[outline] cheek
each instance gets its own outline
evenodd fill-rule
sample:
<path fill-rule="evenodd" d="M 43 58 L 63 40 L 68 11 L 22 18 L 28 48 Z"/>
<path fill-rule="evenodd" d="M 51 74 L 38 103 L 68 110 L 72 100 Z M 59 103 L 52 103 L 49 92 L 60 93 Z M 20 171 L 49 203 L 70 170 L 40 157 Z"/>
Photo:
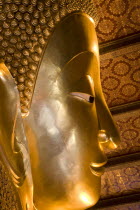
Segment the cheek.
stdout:
<path fill-rule="evenodd" d="M 67 101 L 68 113 L 72 120 L 78 127 L 86 129 L 90 131 L 90 133 L 93 129 L 96 132 L 98 132 L 98 120 L 97 116 L 95 103 L 90 103 L 85 100 L 81 99 L 80 99 L 77 97 L 71 97 L 71 96 L 67 98 Z"/>
<path fill-rule="evenodd" d="M 98 134 L 98 121 L 97 117 L 95 103 L 91 104 L 83 100 L 80 100 L 75 97 L 68 97 L 67 100 L 67 117 L 63 126 L 63 128 L 69 123 L 69 127 L 67 130 L 63 129 L 63 133 L 65 132 L 66 136 L 68 136 L 74 129 L 75 133 L 75 138 L 80 148 L 81 147 L 82 148 L 83 147 L 84 152 L 88 152 L 92 149 L 91 153 L 93 153 L 93 150 L 100 150 L 99 147 L 97 136 Z"/>

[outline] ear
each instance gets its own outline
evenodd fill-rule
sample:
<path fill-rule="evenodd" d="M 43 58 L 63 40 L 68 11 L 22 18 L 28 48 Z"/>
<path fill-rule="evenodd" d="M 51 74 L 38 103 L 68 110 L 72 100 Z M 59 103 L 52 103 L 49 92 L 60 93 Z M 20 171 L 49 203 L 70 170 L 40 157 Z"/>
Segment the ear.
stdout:
<path fill-rule="evenodd" d="M 20 202 L 25 210 L 27 204 L 32 208 L 33 203 L 32 186 L 33 186 L 30 168 L 30 161 L 28 153 L 26 141 L 26 137 L 24 131 L 23 125 L 20 108 L 20 104 L 19 95 L 15 82 L 10 73 L 4 64 L 5 63 L 0 63 L 0 157 L 2 161 L 8 170 L 11 176 L 13 183 L 17 189 L 20 198 Z"/>

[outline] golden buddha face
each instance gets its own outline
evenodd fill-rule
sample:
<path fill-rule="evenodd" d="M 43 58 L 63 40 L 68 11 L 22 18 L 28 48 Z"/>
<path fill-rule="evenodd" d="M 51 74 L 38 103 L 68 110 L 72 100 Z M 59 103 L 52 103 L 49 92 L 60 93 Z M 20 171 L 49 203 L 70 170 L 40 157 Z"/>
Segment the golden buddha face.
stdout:
<path fill-rule="evenodd" d="M 34 189 L 34 199 L 35 205 L 38 210 L 64 210 L 69 209 L 74 210 L 85 209 L 93 205 L 98 201 L 100 193 L 101 175 L 103 172 L 103 167 L 107 160 L 103 151 L 103 145 L 113 148 L 118 145 L 119 137 L 109 111 L 104 100 L 100 84 L 99 71 L 98 45 L 93 23 L 87 15 L 78 13 L 69 16 L 57 27 L 49 41 L 41 64 L 35 88 L 29 115 L 25 120 L 25 126 L 29 147 Z M 67 29 L 70 27 L 72 32 Z M 75 41 L 75 37 L 79 38 Z M 80 39 L 83 40 L 81 44 Z"/>

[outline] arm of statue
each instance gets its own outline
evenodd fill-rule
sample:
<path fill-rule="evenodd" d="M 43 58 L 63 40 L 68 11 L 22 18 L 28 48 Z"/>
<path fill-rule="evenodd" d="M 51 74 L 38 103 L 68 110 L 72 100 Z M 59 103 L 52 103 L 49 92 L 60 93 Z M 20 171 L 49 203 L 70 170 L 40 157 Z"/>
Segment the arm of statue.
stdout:
<path fill-rule="evenodd" d="M 17 189 L 20 198 L 21 204 L 23 209 L 33 209 L 32 204 L 32 180 L 30 168 L 30 162 L 28 153 L 26 137 L 24 131 L 21 114 L 19 97 L 17 88 L 12 77 L 10 73 L 4 64 L 5 63 L 0 63 L 0 157 L 11 175 L 12 180 Z"/>

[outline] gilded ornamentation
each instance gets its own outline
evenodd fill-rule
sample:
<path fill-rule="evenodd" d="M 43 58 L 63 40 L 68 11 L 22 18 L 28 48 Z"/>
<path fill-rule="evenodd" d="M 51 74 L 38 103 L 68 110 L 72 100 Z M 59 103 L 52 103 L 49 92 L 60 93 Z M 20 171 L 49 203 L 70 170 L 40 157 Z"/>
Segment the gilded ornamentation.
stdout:
<path fill-rule="evenodd" d="M 2 31 L 0 38 L 0 55 L 4 60 L 13 77 L 14 77 L 20 94 L 20 100 L 22 109 L 22 113 L 27 113 L 29 110 L 39 66 L 48 41 L 58 22 L 68 14 L 76 10 L 83 11 L 96 19 L 96 16 L 94 12 L 92 1 L 84 1 L 80 0 L 76 1 L 66 0 L 51 0 L 42 1 L 30 0 L 13 0 L 5 0 L 4 3 L 0 1 L 0 6 L 2 6 L 2 12 L 0 15 L 0 31 Z M 139 57 L 139 52 L 134 53 L 128 52 L 118 56 L 110 52 L 110 58 L 101 60 L 102 83 L 105 95 L 109 106 L 113 106 L 137 100 L 140 98 L 138 91 L 140 82 L 138 66 Z M 95 3 L 101 16 L 97 27 L 97 32 L 100 43 L 101 42 L 122 37 L 140 30 L 138 21 L 139 15 L 139 5 L 133 1 L 126 0 L 126 1 L 113 0 L 107 1 L 100 0 Z M 123 171 L 110 172 L 110 174 L 105 174 L 103 178 L 105 181 L 104 187 L 108 184 L 108 189 L 103 190 L 103 199 L 107 194 L 107 197 L 119 195 L 124 191 L 125 187 L 133 192 L 137 192 L 137 183 L 133 180 L 129 183 L 129 187 L 124 180 L 132 176 L 137 177 L 137 175 L 139 170 L 137 166 L 127 168 Z M 122 150 L 122 154 L 139 151 L 139 145 L 135 149 L 130 144 L 130 139 L 138 145 L 139 138 L 137 129 L 139 128 L 138 123 L 140 118 L 134 115 L 130 117 L 126 116 L 126 121 L 127 127 L 124 126 L 124 120 L 118 120 L 117 123 L 121 130 L 121 135 L 125 150 Z M 18 209 L 17 204 L 10 204 L 11 206 L 4 206 L 4 209 Z M 112 153 L 112 157 L 120 153 L 120 148 Z M 123 178 L 124 184 L 122 188 L 118 185 Z M 109 186 L 108 182 L 112 179 L 115 184 Z M 119 180 L 115 180 L 115 176 L 119 176 Z M 138 63 L 137 68 L 135 68 L 135 63 Z M 123 76 L 123 82 L 119 79 Z M 6 172 L 2 172 L 3 175 Z M 107 154 L 111 156 L 110 153 Z"/>
<path fill-rule="evenodd" d="M 27 146 L 27 142 L 23 126 L 23 121 L 22 123 L 20 104 L 18 92 L 16 85 L 10 73 L 4 64 L 0 62 L 0 100 L 0 115 L 0 157 L 1 161 L 5 166 L 10 176 L 13 183 L 16 188 L 16 197 L 18 191 L 18 205 L 22 205 L 22 208 L 25 209 L 32 209 L 33 201 L 32 194 L 33 196 L 32 187 L 32 180 L 30 166 L 30 161 Z M 0 208 L 3 209 L 3 207 L 7 209 L 4 203 Z"/>
<path fill-rule="evenodd" d="M 104 171 L 103 165 L 108 161 L 103 151 L 103 145 L 111 149 L 116 148 L 119 143 L 119 135 L 105 101 L 103 96 L 100 82 L 98 45 L 94 22 L 92 18 L 86 14 L 81 12 L 76 12 L 71 14 L 64 18 L 52 33 L 56 19 L 53 19 L 53 13 L 57 13 L 58 5 L 53 5 L 48 9 L 51 9 L 51 16 L 47 20 L 42 16 L 45 8 L 43 2 L 38 1 L 34 15 L 34 18 L 38 19 L 41 24 L 34 27 L 29 22 L 33 16 L 26 12 L 22 14 L 14 9 L 8 13 L 8 19 L 14 17 L 21 23 L 20 27 L 16 26 L 12 29 L 3 29 L 6 34 L 6 42 L 10 34 L 14 33 L 18 40 L 15 46 L 8 43 L 6 50 L 7 56 L 10 67 L 11 76 L 3 62 L 0 67 L 1 79 L 1 89 L 4 100 L 10 102 L 1 104 L 6 112 L 6 118 L 1 111 L 0 127 L 1 127 L 0 145 L 2 149 L 2 159 L 10 173 L 20 198 L 22 208 L 32 210 L 34 205 L 37 209 L 43 210 L 61 209 L 84 209 L 93 205 L 98 201 L 100 194 L 101 176 Z M 30 36 L 34 32 L 40 40 L 45 42 L 43 46 L 28 38 L 26 41 L 21 41 L 20 37 L 23 32 Z M 72 12 L 74 8 L 77 9 L 79 4 L 70 1 L 60 13 L 60 17 Z M 20 61 L 16 61 L 14 55 L 20 51 L 21 55 Z M 20 95 L 22 116 L 25 127 L 23 127 L 21 116 L 19 100 Z M 28 5 L 29 1 L 23 0 L 23 4 Z M 91 11 L 91 4 L 89 3 L 88 11 Z M 43 24 L 47 22 L 47 29 Z M 19 96 L 16 88 L 16 84 L 19 91 Z M 37 82 L 35 77 L 38 73 Z M 40 58 L 44 52 L 42 60 Z M 50 2 L 54 4 L 54 0 Z M 23 18 L 25 22 L 21 22 Z M 85 3 L 83 5 L 85 9 Z"/>
<path fill-rule="evenodd" d="M 136 1 L 124 0 L 126 1 L 118 0 L 108 0 L 104 1 L 102 0 L 98 0 L 96 3 L 97 11 L 100 15 L 99 22 L 96 29 L 99 42 L 99 43 L 104 42 L 111 40 L 117 39 L 121 37 L 127 36 L 128 34 L 132 34 L 140 31 L 140 11 L 139 13 L 140 7 L 140 1 Z"/>
<path fill-rule="evenodd" d="M 102 196 L 101 194 L 102 199 L 110 198 L 115 197 L 122 195 L 127 195 L 132 193 L 136 193 L 140 192 L 140 165 L 139 161 L 134 163 L 136 164 L 130 164 L 127 166 L 122 167 L 124 168 L 113 170 L 114 171 L 105 172 L 105 173 L 102 177 Z"/>
<path fill-rule="evenodd" d="M 135 110 L 137 111 L 132 111 L 128 113 L 124 113 L 116 115 L 113 117 L 116 123 L 116 125 L 119 131 L 121 139 L 121 142 L 117 149 L 111 151 L 107 150 L 106 149 L 106 153 L 108 157 L 112 157 L 129 154 L 139 152 L 140 150 L 140 135 L 139 131 L 140 127 L 140 110 Z"/>
<path fill-rule="evenodd" d="M 101 80 L 103 88 L 103 91 L 107 102 L 110 107 L 138 100 L 140 99 L 139 89 L 140 87 L 139 83 L 140 79 L 140 75 L 139 71 L 140 65 L 140 55 L 139 46 L 135 47 L 136 48 L 131 47 L 125 48 L 121 53 L 120 49 L 113 52 L 108 53 L 108 55 L 102 55 L 101 58 Z"/>

